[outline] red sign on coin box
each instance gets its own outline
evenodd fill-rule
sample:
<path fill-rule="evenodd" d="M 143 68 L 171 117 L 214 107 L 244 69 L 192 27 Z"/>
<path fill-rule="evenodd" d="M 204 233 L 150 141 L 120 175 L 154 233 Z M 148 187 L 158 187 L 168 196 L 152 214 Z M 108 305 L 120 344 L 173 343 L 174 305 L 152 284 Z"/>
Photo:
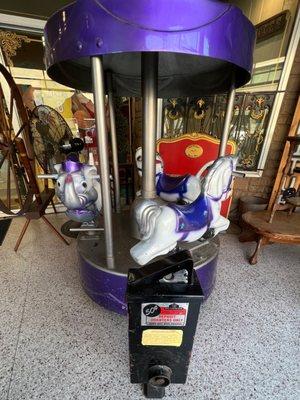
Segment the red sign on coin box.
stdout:
<path fill-rule="evenodd" d="M 141 326 L 185 326 L 188 312 L 188 303 L 144 303 L 140 306 L 142 307 L 141 318 Z"/>

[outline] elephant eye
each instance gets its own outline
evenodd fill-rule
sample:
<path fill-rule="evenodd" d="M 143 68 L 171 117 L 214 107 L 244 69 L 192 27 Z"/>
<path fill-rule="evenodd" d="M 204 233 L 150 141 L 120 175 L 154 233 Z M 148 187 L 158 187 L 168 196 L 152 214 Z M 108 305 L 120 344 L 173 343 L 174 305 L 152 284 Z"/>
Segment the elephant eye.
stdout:
<path fill-rule="evenodd" d="M 57 182 L 58 187 L 60 187 L 60 182 Z"/>
<path fill-rule="evenodd" d="M 87 187 L 87 183 L 85 182 L 83 182 L 82 185 L 85 189 Z"/>

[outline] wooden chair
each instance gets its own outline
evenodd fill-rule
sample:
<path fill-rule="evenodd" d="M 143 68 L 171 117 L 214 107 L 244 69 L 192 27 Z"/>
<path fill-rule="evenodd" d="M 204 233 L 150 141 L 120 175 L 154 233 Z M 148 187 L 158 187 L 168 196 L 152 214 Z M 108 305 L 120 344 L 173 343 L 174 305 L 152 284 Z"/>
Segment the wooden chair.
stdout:
<path fill-rule="evenodd" d="M 218 158 L 218 153 L 220 142 L 220 140 L 208 134 L 196 133 L 189 134 L 185 134 L 179 137 L 173 138 L 163 138 L 157 141 L 157 151 L 162 158 L 164 165 L 164 173 L 171 175 L 181 175 L 190 174 L 195 175 L 206 163 L 211 162 Z M 221 212 L 222 216 L 227 217 L 229 213 L 231 202 L 231 197 L 222 202 Z M 227 144 L 226 151 L 226 155 L 235 154 L 236 150 L 236 143 L 230 140 Z"/>

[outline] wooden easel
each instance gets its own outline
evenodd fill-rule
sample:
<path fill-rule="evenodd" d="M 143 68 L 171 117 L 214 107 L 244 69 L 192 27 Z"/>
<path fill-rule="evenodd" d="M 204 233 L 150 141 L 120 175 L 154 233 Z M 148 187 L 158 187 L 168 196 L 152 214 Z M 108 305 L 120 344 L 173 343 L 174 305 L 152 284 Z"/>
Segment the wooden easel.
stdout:
<path fill-rule="evenodd" d="M 26 222 L 16 243 L 14 250 L 17 251 L 31 220 L 42 218 L 47 225 L 52 229 L 57 236 L 67 244 L 69 244 L 65 239 L 48 220 L 45 216 L 45 210 L 51 202 L 55 211 L 53 200 L 55 193 L 54 189 L 48 189 L 47 184 L 42 192 L 39 189 L 34 172 L 35 168 L 35 161 L 34 150 L 30 138 L 31 137 L 27 110 L 23 103 L 22 97 L 16 84 L 12 76 L 4 66 L 0 63 L 0 78 L 7 82 L 9 89 L 9 99 L 6 101 L 0 82 L 0 149 L 2 157 L 0 161 L 0 171 L 5 161 L 7 162 L 6 189 L 6 202 L 0 199 L 0 209 L 4 214 L 18 216 L 26 216 Z M 12 176 L 14 179 L 19 211 L 15 211 L 16 205 L 11 200 L 11 193 L 12 189 L 11 180 Z M 20 129 L 15 133 L 13 126 L 13 122 L 14 112 L 16 112 L 20 123 Z"/>
<path fill-rule="evenodd" d="M 295 179 L 294 186 L 298 192 L 300 185 L 300 172 L 298 172 L 292 168 L 292 163 L 296 161 L 299 156 L 295 156 L 295 151 L 298 145 L 300 145 L 300 97 L 299 97 L 290 129 L 285 145 L 278 171 L 272 192 L 268 206 L 268 209 L 271 213 L 269 222 L 271 223 L 273 219 L 275 212 L 278 210 L 286 209 L 288 206 L 280 206 L 279 201 L 280 197 L 283 186 L 287 187 L 290 183 L 292 177 Z"/>
<path fill-rule="evenodd" d="M 32 168 L 31 162 L 27 154 L 25 146 L 23 140 L 20 138 L 16 138 L 15 142 L 18 154 L 20 161 L 24 168 L 26 172 L 29 187 L 29 191 L 34 195 L 35 199 L 31 204 L 25 214 L 26 221 L 19 236 L 14 249 L 16 253 L 29 225 L 31 220 L 41 218 L 52 230 L 65 244 L 69 245 L 69 243 L 56 229 L 45 216 L 45 212 L 49 204 L 53 202 L 53 198 L 55 194 L 55 190 L 46 187 L 44 191 L 40 192 L 33 169 Z"/>

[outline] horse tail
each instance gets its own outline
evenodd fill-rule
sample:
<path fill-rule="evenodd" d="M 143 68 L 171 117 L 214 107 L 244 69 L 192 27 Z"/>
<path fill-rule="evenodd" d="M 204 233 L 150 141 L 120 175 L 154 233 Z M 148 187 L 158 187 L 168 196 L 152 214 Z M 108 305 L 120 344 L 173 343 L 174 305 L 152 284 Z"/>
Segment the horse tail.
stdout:
<path fill-rule="evenodd" d="M 156 225 L 156 221 L 161 212 L 162 211 L 160 206 L 156 204 L 151 204 L 141 209 L 141 211 L 137 213 L 136 218 L 139 228 L 140 235 L 142 240 L 147 240 L 152 235 Z"/>
<path fill-rule="evenodd" d="M 201 178 L 204 171 L 214 163 L 214 161 L 210 161 L 206 163 L 200 168 L 200 169 L 195 176 L 200 179 Z"/>

